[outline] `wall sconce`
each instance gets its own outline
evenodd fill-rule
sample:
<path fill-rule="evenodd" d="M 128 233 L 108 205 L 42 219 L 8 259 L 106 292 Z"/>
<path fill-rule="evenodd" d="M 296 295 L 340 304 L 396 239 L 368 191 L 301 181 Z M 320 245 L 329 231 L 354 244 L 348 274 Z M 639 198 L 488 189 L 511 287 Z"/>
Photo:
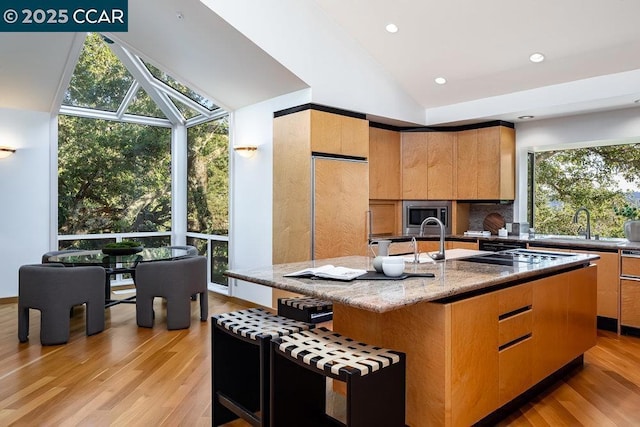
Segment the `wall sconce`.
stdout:
<path fill-rule="evenodd" d="M 14 153 L 15 153 L 16 150 L 13 148 L 8 147 L 4 146 L 0 146 L 0 159 L 8 157 Z"/>
<path fill-rule="evenodd" d="M 241 156 L 246 158 L 250 158 L 254 155 L 258 148 L 257 146 L 247 145 L 243 146 L 235 146 L 233 150 Z"/>

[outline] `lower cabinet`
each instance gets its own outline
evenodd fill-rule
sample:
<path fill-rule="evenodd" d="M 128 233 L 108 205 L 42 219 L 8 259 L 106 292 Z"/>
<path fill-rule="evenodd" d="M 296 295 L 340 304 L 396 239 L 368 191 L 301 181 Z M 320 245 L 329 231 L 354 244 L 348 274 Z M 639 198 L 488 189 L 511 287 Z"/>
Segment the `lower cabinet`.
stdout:
<path fill-rule="evenodd" d="M 568 249 L 552 247 L 547 247 L 529 246 L 530 249 L 537 250 L 546 250 L 554 252 L 584 252 L 596 254 L 600 256 L 599 260 L 592 261 L 592 263 L 598 265 L 597 294 L 597 315 L 603 317 L 618 320 L 620 317 L 618 312 L 619 298 L 619 283 L 618 283 L 620 272 L 618 252 L 589 251 L 582 248 L 576 248 Z"/>
<path fill-rule="evenodd" d="M 597 267 L 591 266 L 490 293 L 451 303 L 451 393 L 452 425 L 470 425 L 480 420 L 576 358 L 596 344 L 596 297 Z"/>

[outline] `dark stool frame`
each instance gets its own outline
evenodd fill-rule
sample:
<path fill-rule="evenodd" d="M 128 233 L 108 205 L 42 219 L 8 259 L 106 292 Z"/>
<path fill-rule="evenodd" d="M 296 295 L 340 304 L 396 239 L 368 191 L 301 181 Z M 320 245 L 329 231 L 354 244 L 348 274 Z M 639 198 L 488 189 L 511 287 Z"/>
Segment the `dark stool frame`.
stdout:
<path fill-rule="evenodd" d="M 309 329 L 315 326 L 272 314 L 265 310 L 256 308 L 212 316 L 211 364 L 212 386 L 212 426 L 217 426 L 241 418 L 253 426 L 270 427 L 270 344 L 273 337 L 281 336 L 291 333 Z M 228 315 L 234 316 L 240 313 L 254 315 L 265 318 L 281 325 L 278 329 L 251 330 L 249 326 L 245 327 L 240 321 L 228 320 Z M 259 411 L 260 415 L 255 414 Z"/>
<path fill-rule="evenodd" d="M 333 306 L 331 302 L 310 297 L 297 297 L 293 298 L 278 298 L 278 315 L 305 322 L 310 323 L 319 323 L 332 320 L 333 316 Z"/>
<path fill-rule="evenodd" d="M 406 361 L 404 353 L 383 349 L 354 341 L 324 328 L 311 330 L 272 340 L 271 377 L 271 426 L 295 426 L 316 427 L 323 426 L 380 427 L 396 427 L 405 426 L 405 379 Z M 362 367 L 343 366 L 338 368 L 331 362 L 326 362 L 325 355 L 292 345 L 287 348 L 287 338 L 313 340 L 315 336 L 327 337 L 332 346 L 353 348 L 353 352 L 346 357 L 355 360 L 361 358 L 363 349 L 375 352 L 381 351 L 383 358 L 389 358 L 389 365 L 383 366 L 372 358 L 365 361 L 364 367 L 366 372 L 361 371 Z M 326 378 L 331 378 L 346 382 L 346 425 L 326 414 Z"/>

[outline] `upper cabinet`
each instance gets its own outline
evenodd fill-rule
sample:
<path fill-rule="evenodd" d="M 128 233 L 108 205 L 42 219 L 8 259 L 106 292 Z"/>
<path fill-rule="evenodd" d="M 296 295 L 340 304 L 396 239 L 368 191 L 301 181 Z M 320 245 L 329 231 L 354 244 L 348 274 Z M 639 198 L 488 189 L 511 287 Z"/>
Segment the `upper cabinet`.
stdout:
<path fill-rule="evenodd" d="M 348 156 L 367 158 L 369 157 L 369 124 L 368 120 L 315 110 L 310 110 L 310 119 L 311 127 L 310 131 L 311 141 L 311 151 L 316 152 Z"/>
<path fill-rule="evenodd" d="M 434 200 L 450 200 L 454 198 L 454 152 L 456 137 L 456 132 L 404 132 L 402 136 L 402 199 L 409 200 L 429 199 Z"/>
<path fill-rule="evenodd" d="M 456 144 L 456 160 L 455 164 L 456 176 L 456 193 L 455 198 L 459 200 L 513 200 L 515 196 L 515 133 L 514 129 L 501 126 L 495 126 L 458 132 Z"/>
<path fill-rule="evenodd" d="M 369 130 L 369 198 L 373 200 L 398 200 L 402 199 L 401 175 L 400 132 L 371 127 Z"/>

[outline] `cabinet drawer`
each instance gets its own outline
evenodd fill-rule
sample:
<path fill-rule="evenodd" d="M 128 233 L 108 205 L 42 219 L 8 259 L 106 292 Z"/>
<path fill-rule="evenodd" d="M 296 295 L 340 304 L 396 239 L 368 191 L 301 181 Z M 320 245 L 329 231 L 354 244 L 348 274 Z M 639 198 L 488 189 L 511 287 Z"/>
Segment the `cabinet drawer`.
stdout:
<path fill-rule="evenodd" d="M 512 346 L 499 352 L 499 404 L 503 405 L 528 389 L 533 384 L 532 369 L 533 339 L 530 337 Z"/>
<path fill-rule="evenodd" d="M 640 258 L 632 257 L 627 257 L 623 256 L 619 259 L 621 259 L 621 276 L 627 276 L 640 277 Z"/>
<path fill-rule="evenodd" d="M 640 281 L 636 280 L 632 280 L 620 279 L 621 291 L 621 325 L 640 328 Z"/>
<path fill-rule="evenodd" d="M 499 314 L 500 316 L 532 305 L 533 299 L 532 285 L 529 283 L 516 286 L 499 291 Z"/>
<path fill-rule="evenodd" d="M 533 318 L 531 309 L 517 314 L 499 321 L 499 347 L 532 333 L 532 322 Z"/>

